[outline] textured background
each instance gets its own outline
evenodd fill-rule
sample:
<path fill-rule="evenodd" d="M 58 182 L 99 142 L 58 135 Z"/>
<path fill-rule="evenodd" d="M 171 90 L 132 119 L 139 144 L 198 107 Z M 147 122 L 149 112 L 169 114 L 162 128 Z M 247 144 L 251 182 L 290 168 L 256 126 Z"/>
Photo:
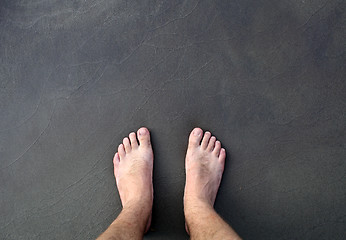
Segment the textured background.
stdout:
<path fill-rule="evenodd" d="M 216 209 L 244 239 L 344 239 L 346 226 L 345 136 L 346 82 L 346 2 L 342 0 L 293 0 L 287 1 L 265 0 L 118 1 L 106 0 L 0 0 L 0 239 L 94 239 L 111 223 L 121 209 L 112 170 L 112 157 L 123 137 L 142 126 L 151 129 L 155 156 L 154 175 L 155 198 L 152 230 L 144 239 L 187 239 L 184 228 L 182 197 L 185 178 L 184 158 L 189 131 L 196 126 L 209 130 L 221 140 L 228 154 L 224 176 L 216 203 Z"/>

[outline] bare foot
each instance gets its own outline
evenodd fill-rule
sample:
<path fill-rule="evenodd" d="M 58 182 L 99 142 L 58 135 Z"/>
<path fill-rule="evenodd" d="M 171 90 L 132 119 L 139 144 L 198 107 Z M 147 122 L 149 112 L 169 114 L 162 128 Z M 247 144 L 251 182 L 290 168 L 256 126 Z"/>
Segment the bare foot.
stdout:
<path fill-rule="evenodd" d="M 146 232 L 149 229 L 151 221 L 151 213 L 153 201 L 153 186 L 152 182 L 153 162 L 153 153 L 150 140 L 150 134 L 147 128 L 142 127 L 137 132 L 137 139 L 135 133 L 131 132 L 128 137 L 123 138 L 123 143 L 119 145 L 118 150 L 113 159 L 114 167 L 114 173 L 116 180 L 116 182 L 123 208 L 133 208 L 133 206 L 140 206 L 144 213 L 144 220 L 146 224 Z"/>
<path fill-rule="evenodd" d="M 184 197 L 184 208 L 185 214 L 189 209 L 189 208 L 197 206 L 201 204 L 213 208 L 214 203 L 221 180 L 224 168 L 224 164 L 226 155 L 225 149 L 221 148 L 221 143 L 207 131 L 203 136 L 203 131 L 199 128 L 195 128 L 190 134 L 185 163 L 186 173 L 186 181 Z"/>

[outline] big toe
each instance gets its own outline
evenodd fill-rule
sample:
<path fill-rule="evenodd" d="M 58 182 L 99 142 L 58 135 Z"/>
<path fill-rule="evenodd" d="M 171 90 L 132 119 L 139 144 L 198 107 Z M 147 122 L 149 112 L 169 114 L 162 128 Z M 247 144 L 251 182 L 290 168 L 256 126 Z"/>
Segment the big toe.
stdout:
<path fill-rule="evenodd" d="M 137 136 L 141 147 L 142 146 L 147 147 L 151 146 L 150 138 L 150 134 L 148 129 L 144 127 L 141 127 L 137 132 Z"/>
<path fill-rule="evenodd" d="M 200 128 L 194 128 L 190 134 L 189 141 L 189 147 L 197 147 L 199 145 L 202 138 L 203 130 Z"/>

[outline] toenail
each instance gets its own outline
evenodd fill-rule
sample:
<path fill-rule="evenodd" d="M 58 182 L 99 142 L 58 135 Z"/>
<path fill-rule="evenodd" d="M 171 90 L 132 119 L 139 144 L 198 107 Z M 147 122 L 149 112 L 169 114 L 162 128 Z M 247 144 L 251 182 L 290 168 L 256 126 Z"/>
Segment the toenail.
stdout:
<path fill-rule="evenodd" d="M 139 130 L 139 135 L 145 135 L 146 134 L 146 130 L 142 128 Z"/>
<path fill-rule="evenodd" d="M 199 136 L 201 133 L 199 129 L 195 129 L 194 131 L 194 135 L 197 136 Z"/>

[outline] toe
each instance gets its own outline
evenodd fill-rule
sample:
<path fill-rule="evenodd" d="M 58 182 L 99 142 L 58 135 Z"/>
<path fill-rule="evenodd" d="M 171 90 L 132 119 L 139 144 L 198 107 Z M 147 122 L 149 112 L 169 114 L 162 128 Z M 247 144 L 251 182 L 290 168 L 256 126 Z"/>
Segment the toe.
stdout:
<path fill-rule="evenodd" d="M 224 165 L 225 160 L 226 156 L 226 152 L 224 148 L 223 147 L 220 151 L 219 157 L 219 161 Z"/>
<path fill-rule="evenodd" d="M 114 165 L 117 166 L 119 163 L 120 162 L 119 153 L 117 153 L 119 152 L 115 153 L 113 160 Z"/>
<path fill-rule="evenodd" d="M 125 152 L 128 153 L 131 151 L 131 147 L 129 139 L 126 137 L 123 139 L 123 143 L 125 150 Z"/>
<path fill-rule="evenodd" d="M 208 145 L 210 137 L 211 137 L 211 133 L 208 131 L 206 131 L 204 135 L 201 143 L 201 147 L 204 149 L 206 149 Z"/>
<path fill-rule="evenodd" d="M 207 148 L 208 151 L 213 151 L 213 150 L 215 146 L 216 137 L 214 136 L 212 136 L 209 141 Z"/>
<path fill-rule="evenodd" d="M 195 147 L 199 146 L 202 136 L 203 132 L 203 130 L 199 128 L 195 128 L 190 134 L 189 141 L 189 147 Z"/>
<path fill-rule="evenodd" d="M 148 129 L 144 127 L 140 128 L 137 132 L 137 134 L 139 141 L 140 146 L 148 147 L 151 146 L 150 138 L 150 134 Z"/>
<path fill-rule="evenodd" d="M 216 141 L 215 144 L 215 146 L 213 152 L 215 155 L 219 157 L 220 152 L 221 148 L 221 142 L 220 141 Z"/>
<path fill-rule="evenodd" d="M 120 157 L 120 158 L 124 158 L 125 156 L 125 152 L 124 145 L 122 144 L 120 144 L 118 148 L 118 153 Z"/>
<path fill-rule="evenodd" d="M 118 167 L 119 169 L 119 165 L 120 159 L 118 151 L 114 156 L 113 160 L 114 168 L 114 174 L 117 175 Z"/>
<path fill-rule="evenodd" d="M 131 147 L 134 148 L 138 147 L 138 143 L 137 141 L 136 134 L 133 132 L 132 131 L 129 135 L 130 143 L 131 143 Z"/>

